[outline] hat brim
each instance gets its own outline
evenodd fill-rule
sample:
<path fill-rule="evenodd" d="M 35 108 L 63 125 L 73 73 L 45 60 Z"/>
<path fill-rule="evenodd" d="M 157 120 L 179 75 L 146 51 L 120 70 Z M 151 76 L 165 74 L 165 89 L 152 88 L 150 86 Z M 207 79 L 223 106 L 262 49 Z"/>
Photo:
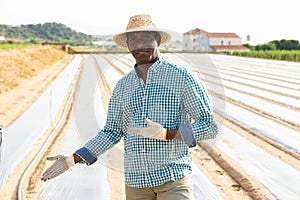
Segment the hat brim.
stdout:
<path fill-rule="evenodd" d="M 149 31 L 154 31 L 159 33 L 161 37 L 161 43 L 159 44 L 163 44 L 167 42 L 171 39 L 171 35 L 169 34 L 167 30 L 163 29 L 153 28 L 138 28 L 140 29 L 131 30 L 118 34 L 114 35 L 113 37 L 113 41 L 119 46 L 124 48 L 128 48 L 126 40 L 126 34 L 132 32 Z"/>

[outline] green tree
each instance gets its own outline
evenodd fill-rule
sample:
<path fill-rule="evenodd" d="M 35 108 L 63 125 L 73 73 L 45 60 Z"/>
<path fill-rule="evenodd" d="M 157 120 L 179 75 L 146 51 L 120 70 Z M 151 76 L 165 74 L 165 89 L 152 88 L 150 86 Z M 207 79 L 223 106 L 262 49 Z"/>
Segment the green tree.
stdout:
<path fill-rule="evenodd" d="M 92 36 L 87 34 L 75 31 L 61 23 L 57 23 L 53 22 L 53 23 L 48 22 L 43 24 L 31 24 L 18 26 L 2 25 L 0 23 L 0 33 L 5 33 L 4 36 L 6 37 L 24 40 L 28 41 L 32 40 L 32 41 L 55 42 L 65 41 L 66 43 L 79 44 L 89 44 L 93 40 Z"/>
<path fill-rule="evenodd" d="M 273 42 L 269 42 L 264 44 L 258 45 L 255 46 L 255 50 L 276 50 L 276 44 Z"/>
<path fill-rule="evenodd" d="M 249 44 L 249 42 L 251 38 L 251 37 L 248 33 L 247 37 L 247 41 Z"/>
<path fill-rule="evenodd" d="M 275 43 L 278 50 L 300 50 L 300 46 L 299 41 L 295 40 L 287 40 L 283 39 L 279 41 L 277 40 L 271 41 Z"/>

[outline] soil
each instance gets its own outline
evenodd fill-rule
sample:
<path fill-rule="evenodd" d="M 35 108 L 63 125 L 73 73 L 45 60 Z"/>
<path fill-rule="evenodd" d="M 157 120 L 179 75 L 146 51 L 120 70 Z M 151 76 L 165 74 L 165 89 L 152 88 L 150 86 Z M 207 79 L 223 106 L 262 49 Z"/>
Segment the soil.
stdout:
<path fill-rule="evenodd" d="M 0 51 L 0 78 L 5 76 L 5 84 L 0 82 L 0 124 L 7 128 L 14 120 L 30 106 L 46 87 L 64 68 L 73 56 L 67 54 L 61 50 L 50 46 Z M 191 152 L 196 165 L 206 174 L 213 184 L 215 184 L 221 195 L 225 200 L 238 199 L 274 199 L 270 193 L 259 183 L 233 163 L 230 159 L 226 157 L 217 149 L 211 150 L 203 157 L 199 157 L 200 152 L 204 150 L 198 147 L 192 149 Z M 32 156 L 29 155 L 15 171 L 4 186 L 0 191 L 0 199 L 17 199 L 16 192 L 18 181 Z M 44 161 L 40 161 L 37 172 L 27 180 L 28 184 L 24 192 L 25 199 L 36 199 L 44 184 L 39 178 L 41 173 L 47 166 Z M 119 171 L 109 170 L 109 179 L 111 190 L 111 199 L 116 200 L 120 200 L 125 199 L 124 184 L 123 174 Z M 43 154 L 53 155 L 60 147 L 66 133 L 69 123 L 66 117 L 66 127 L 61 127 L 61 133 L 55 139 L 56 143 Z M 26 55 L 37 55 L 37 52 L 45 52 L 46 50 L 48 54 L 53 53 L 48 60 L 55 59 L 52 63 L 49 61 L 45 61 L 38 56 L 23 56 Z M 11 63 L 10 73 L 3 71 L 3 64 Z M 34 70 L 27 70 L 24 63 L 34 66 Z M 27 75 L 19 77 L 16 73 L 22 74 L 24 69 Z M 257 140 L 256 143 L 261 143 L 260 146 L 264 145 L 263 141 Z M 37 144 L 34 148 L 38 149 L 41 144 Z M 23 64 L 19 59 L 22 54 Z M 34 63 L 48 63 L 39 65 Z M 111 92 L 106 87 L 106 92 Z M 18 62 L 14 62 L 14 60 L 19 60 Z M 100 85 L 108 85 L 104 83 Z"/>
<path fill-rule="evenodd" d="M 57 47 L 49 46 L 42 46 L 40 47 L 34 47 L 18 49 L 0 50 L 0 76 L 3 80 L 0 84 L 1 91 L 0 94 L 0 125 L 3 125 L 4 129 L 7 127 L 30 106 L 47 87 L 59 74 L 73 58 L 73 56 L 68 54 Z M 15 170 L 12 176 L 8 178 L 7 182 L 0 190 L 0 199 L 17 199 L 16 193 L 18 182 L 26 167 L 35 154 L 36 149 L 33 149 L 19 166 Z M 26 72 L 29 67 L 36 69 L 29 75 L 24 75 L 20 76 L 16 75 L 17 72 L 21 73 L 24 69 Z M 41 57 L 37 59 L 31 57 L 39 55 Z M 37 144 L 35 148 L 38 149 L 41 144 Z M 7 63 L 11 63 L 7 71 L 8 67 Z M 47 57 L 42 55 L 47 54 Z M 42 141 L 37 142 L 42 144 Z"/>

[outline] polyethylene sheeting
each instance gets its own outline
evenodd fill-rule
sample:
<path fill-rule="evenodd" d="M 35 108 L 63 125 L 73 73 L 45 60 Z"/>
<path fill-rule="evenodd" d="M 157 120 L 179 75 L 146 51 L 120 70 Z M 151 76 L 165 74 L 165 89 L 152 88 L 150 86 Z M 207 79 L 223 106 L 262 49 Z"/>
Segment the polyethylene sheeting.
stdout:
<path fill-rule="evenodd" d="M 85 61 L 85 66 L 82 71 L 78 89 L 77 89 L 74 107 L 74 113 L 72 125 L 64 142 L 60 151 L 60 154 L 68 155 L 72 153 L 77 149 L 81 148 L 85 142 L 96 135 L 100 128 L 100 126 L 104 126 L 103 122 L 105 118 L 101 96 L 101 92 L 98 83 L 97 73 L 95 70 L 93 61 L 90 56 Z M 63 174 L 56 178 L 49 180 L 39 197 L 40 200 L 53 199 L 62 200 L 69 199 L 80 200 L 87 199 L 91 200 L 96 199 L 106 200 L 110 199 L 110 191 L 109 184 L 107 180 L 107 168 L 98 162 L 97 162 L 90 166 L 82 165 L 77 164 L 73 167 Z M 96 119 L 100 119 L 99 125 Z"/>
<path fill-rule="evenodd" d="M 76 96 L 74 106 L 73 105 L 74 111 L 74 125 L 77 133 L 81 139 L 83 143 L 87 142 L 87 141 L 95 136 L 100 130 L 104 125 L 106 118 L 104 112 L 104 108 L 102 102 L 102 95 L 99 86 L 99 80 L 97 74 L 96 68 L 92 66 L 95 64 L 91 57 L 88 57 L 85 62 L 85 66 L 82 71 L 80 81 L 79 87 L 80 86 L 76 92 Z"/>
<path fill-rule="evenodd" d="M 66 95 L 68 88 L 72 81 L 80 65 L 81 56 L 76 56 L 57 78 L 50 85 L 47 90 L 43 92 L 37 100 L 32 104 L 30 108 L 26 111 L 8 127 L 6 128 L 2 143 L 2 154 L 0 177 L 0 187 L 2 187 L 10 174 L 12 173 L 16 166 L 18 166 L 44 132 L 47 130 L 58 111 Z"/>
<path fill-rule="evenodd" d="M 192 161 L 192 179 L 193 185 L 194 199 L 197 200 L 210 200 L 208 199 L 217 200 L 221 200 L 222 198 L 220 194 L 216 188 L 210 181 L 202 172 L 202 171 L 198 169 L 196 165 Z"/>
<path fill-rule="evenodd" d="M 294 130 L 287 127 L 283 126 L 275 121 L 251 112 L 243 108 L 237 106 L 228 102 L 226 106 L 227 110 L 226 115 L 231 118 L 240 123 L 265 136 L 295 152 L 300 153 L 300 136 L 299 131 Z"/>
<path fill-rule="evenodd" d="M 249 174 L 250 174 L 258 180 L 278 199 L 299 199 L 300 195 L 299 184 L 300 186 L 300 172 L 289 165 L 280 160 L 261 149 L 237 134 L 226 128 L 223 133 L 221 142 L 216 145 L 236 162 Z"/>
<path fill-rule="evenodd" d="M 66 172 L 58 177 L 55 178 L 48 181 L 45 187 L 40 195 L 38 199 L 41 200 L 54 200 L 52 199 L 61 200 L 65 200 L 69 199 L 76 200 L 82 200 L 86 199 L 91 200 L 95 199 L 96 200 L 110 200 L 110 191 L 109 184 L 107 180 L 107 168 L 97 162 L 91 166 L 87 166 L 83 164 L 78 164 L 71 168 Z M 75 132 L 74 124 L 69 131 L 60 151 L 60 154 L 64 154 L 67 155 L 73 153 L 74 149 L 79 149 L 82 145 L 79 136 Z"/>

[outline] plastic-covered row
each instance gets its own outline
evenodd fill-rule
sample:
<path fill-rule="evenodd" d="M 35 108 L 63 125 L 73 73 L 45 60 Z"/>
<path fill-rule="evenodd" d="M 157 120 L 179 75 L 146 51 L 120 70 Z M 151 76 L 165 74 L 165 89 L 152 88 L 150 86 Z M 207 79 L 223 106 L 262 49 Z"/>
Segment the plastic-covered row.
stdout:
<path fill-rule="evenodd" d="M 1 157 L 0 170 L 0 188 L 4 185 L 8 177 L 13 173 L 15 169 L 21 162 L 32 148 L 37 141 L 50 126 L 54 118 L 60 107 L 62 102 L 66 95 L 68 88 L 72 81 L 80 65 L 82 58 L 81 56 L 76 56 L 54 81 L 49 86 L 31 106 L 9 126 L 5 128 L 5 134 L 2 135 Z"/>

